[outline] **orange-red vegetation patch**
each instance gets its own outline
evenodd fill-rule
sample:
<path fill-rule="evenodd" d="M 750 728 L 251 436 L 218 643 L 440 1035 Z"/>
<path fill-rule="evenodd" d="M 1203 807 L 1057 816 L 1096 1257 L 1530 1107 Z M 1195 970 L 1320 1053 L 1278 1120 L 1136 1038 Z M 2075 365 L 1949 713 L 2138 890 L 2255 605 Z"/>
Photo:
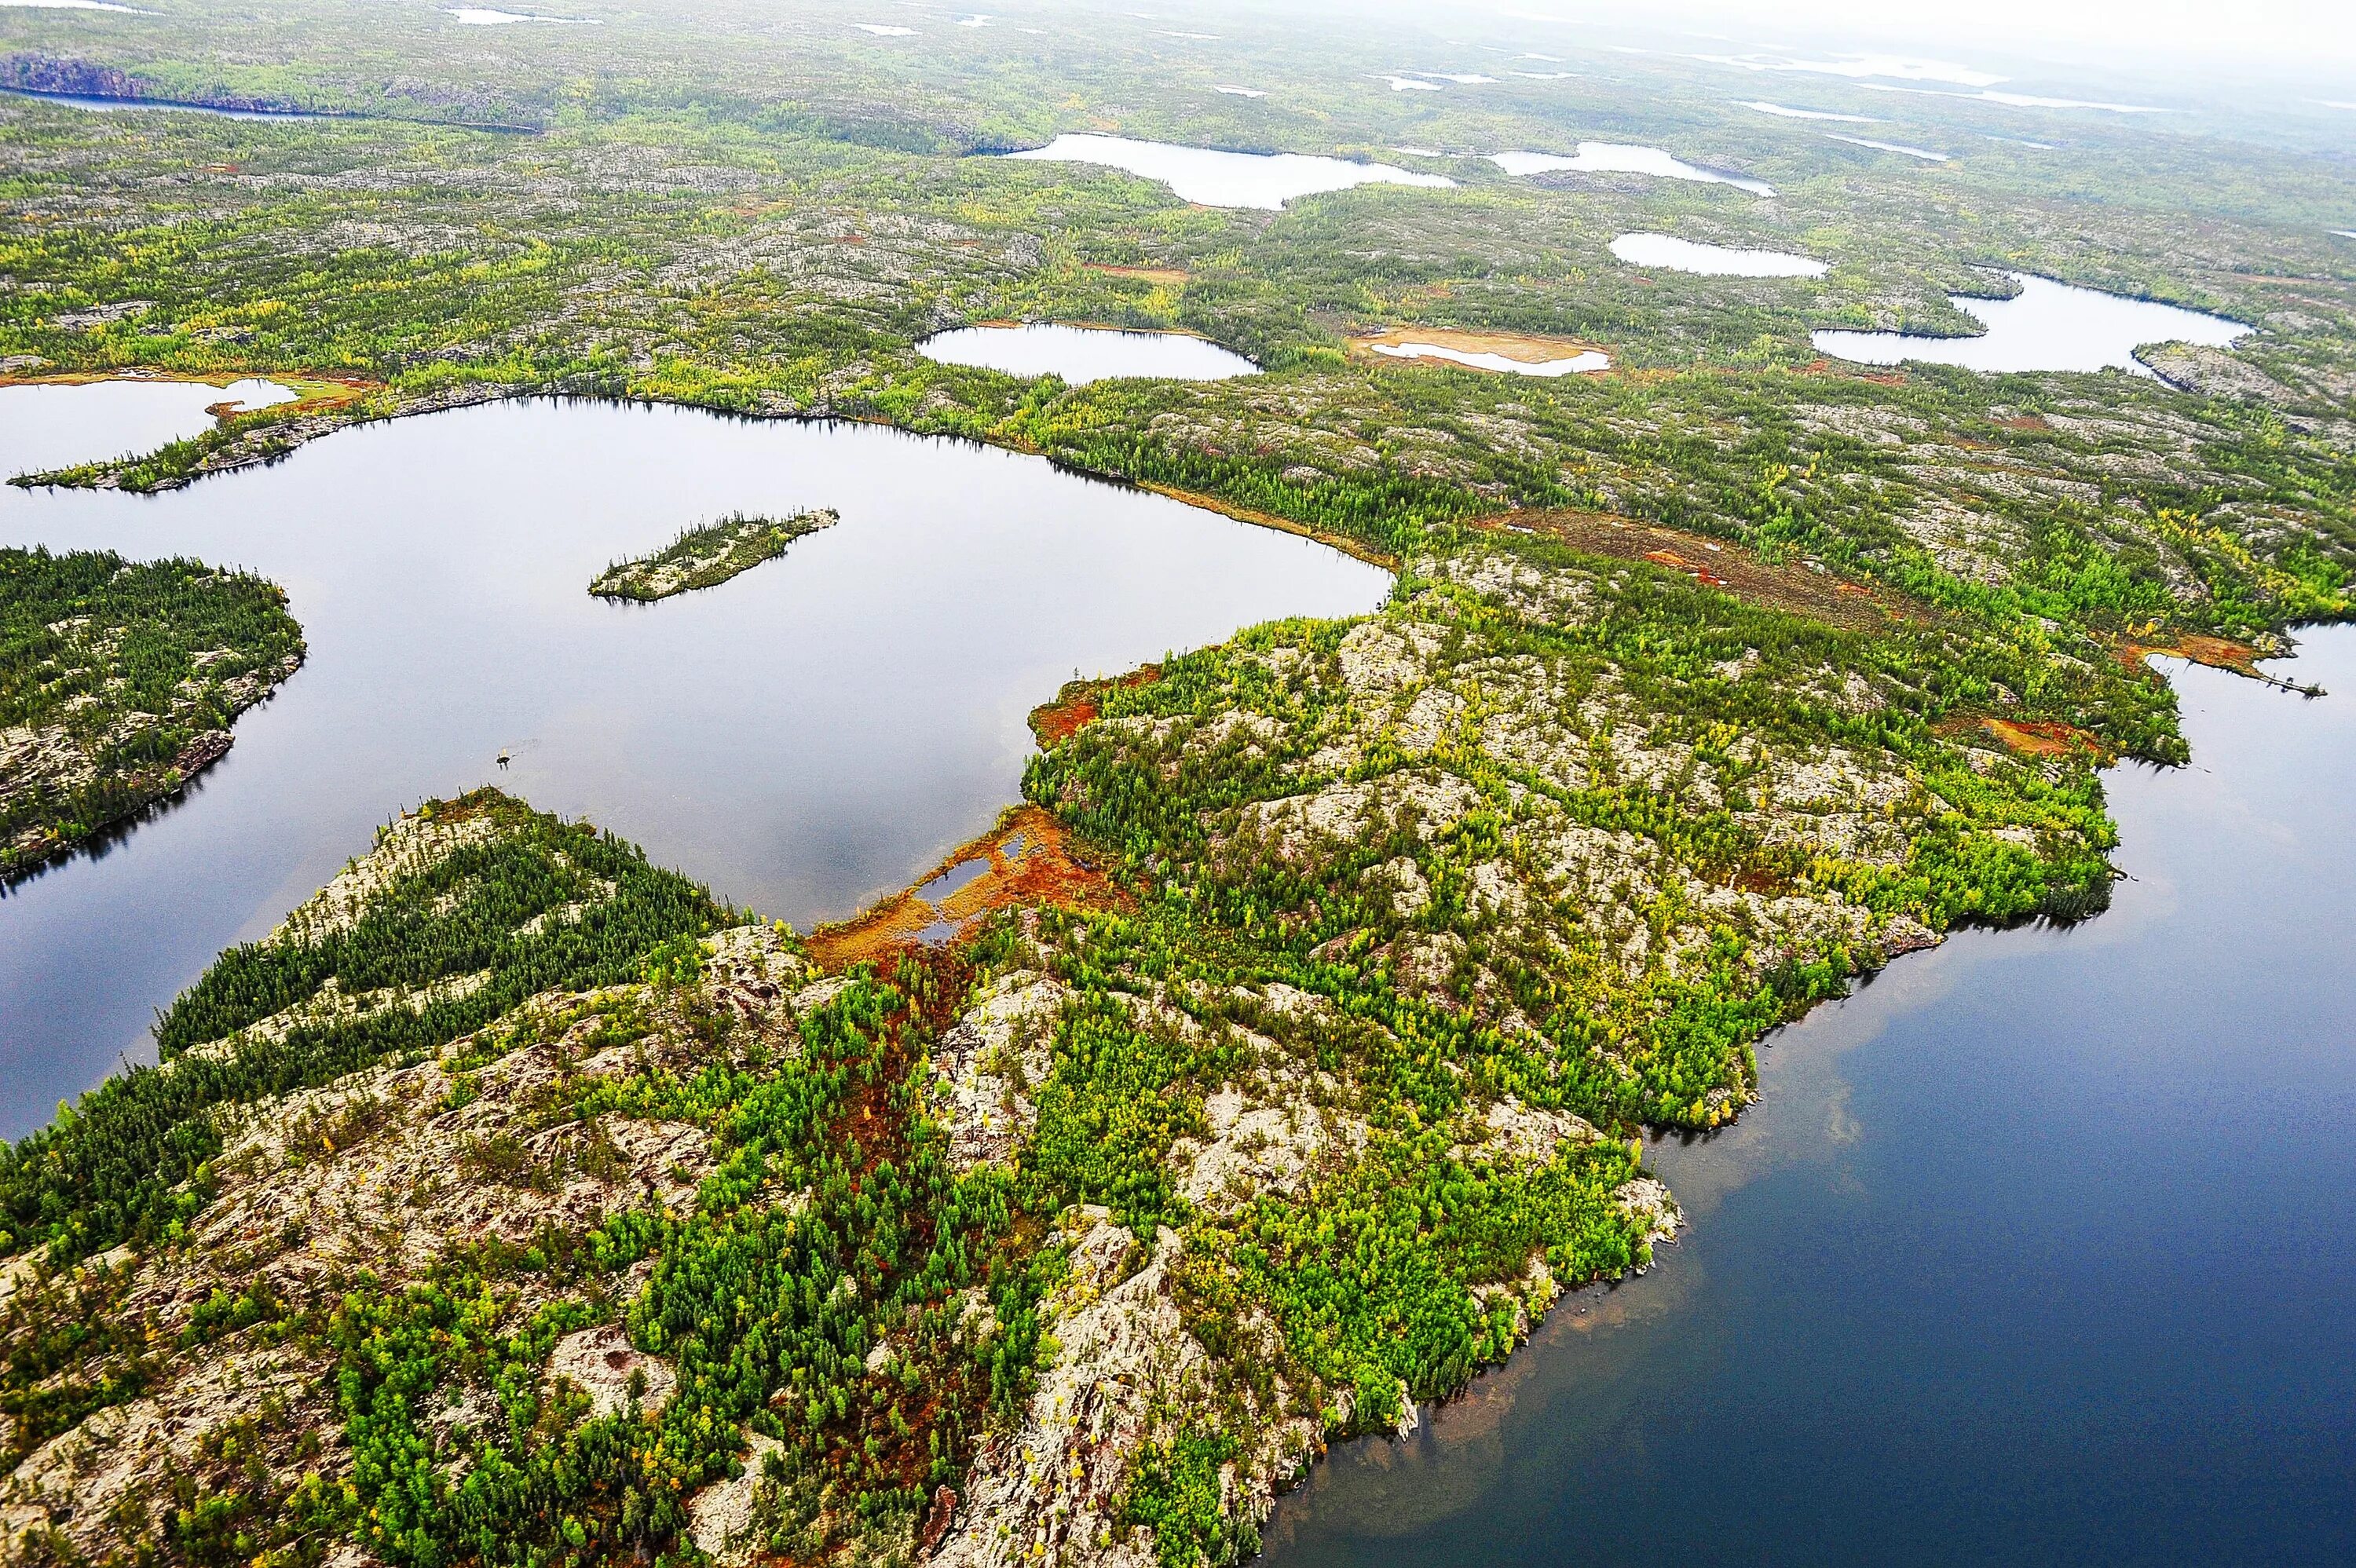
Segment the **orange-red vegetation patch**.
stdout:
<path fill-rule="evenodd" d="M 1679 571 L 1706 585 L 1724 588 L 1729 586 L 1727 581 L 1712 572 L 1708 566 L 1690 561 L 1673 551 L 1665 549 L 1644 551 L 1644 559 Z"/>
<path fill-rule="evenodd" d="M 1898 619 L 1929 621 L 1933 613 L 1890 590 L 1851 581 L 1802 560 L 1771 563 L 1740 543 L 1708 539 L 1694 534 L 1606 514 L 1555 510 L 1501 513 L 1473 520 L 1472 527 L 1553 538 L 1584 553 L 1662 566 L 1750 602 L 1808 615 L 1856 629 L 1874 629 Z"/>
<path fill-rule="evenodd" d="M 2019 431 L 2050 431 L 2052 427 L 2040 416 L 2034 414 L 2025 414 L 1997 421 L 2003 427 Z"/>
<path fill-rule="evenodd" d="M 998 910 L 1031 907 L 1119 908 L 1129 901 L 1055 817 L 1039 807 L 1026 805 L 1006 812 L 991 832 L 954 851 L 920 882 L 848 922 L 818 928 L 808 940 L 812 957 L 829 971 L 915 949 L 945 949 L 970 933 L 985 915 Z"/>
<path fill-rule="evenodd" d="M 2154 654 L 2181 657 L 2199 664 L 2263 679 L 2255 666 L 2259 651 L 2244 644 L 2208 635 L 2186 634 L 2160 641 L 2129 640 L 2122 642 L 2117 650 L 2121 662 L 2134 668 L 2142 668 L 2147 658 Z"/>
<path fill-rule="evenodd" d="M 1934 727 L 1936 732 L 1952 740 L 1979 733 L 1997 740 L 2018 755 L 2039 757 L 2083 755 L 2107 763 L 2116 753 L 2091 732 L 2061 721 L 1999 718 L 1981 713 L 1965 712 L 1951 715 Z"/>
<path fill-rule="evenodd" d="M 1077 680 L 1066 683 L 1053 701 L 1033 709 L 1028 720 L 1038 744 L 1044 751 L 1060 743 L 1099 715 L 1102 695 L 1113 686 L 1133 688 L 1155 683 L 1162 676 L 1158 666 L 1148 665 L 1112 680 Z"/>
<path fill-rule="evenodd" d="M 2079 754 L 2106 757 L 2109 752 L 2092 734 L 2063 722 L 2049 720 L 2012 720 L 1990 717 L 1982 720 L 1984 729 L 2019 754 L 2037 756 L 2062 756 Z"/>
<path fill-rule="evenodd" d="M 1096 263 L 1084 263 L 1085 270 L 1112 276 L 1136 279 L 1166 286 L 1183 285 L 1190 281 L 1191 274 L 1183 269 L 1143 266 L 1127 266 Z"/>

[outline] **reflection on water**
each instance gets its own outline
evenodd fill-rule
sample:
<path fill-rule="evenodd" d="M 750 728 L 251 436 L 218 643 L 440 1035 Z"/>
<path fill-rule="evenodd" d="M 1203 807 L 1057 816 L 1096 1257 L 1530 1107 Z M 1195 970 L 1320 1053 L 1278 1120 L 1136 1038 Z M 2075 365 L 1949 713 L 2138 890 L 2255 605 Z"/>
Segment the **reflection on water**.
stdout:
<path fill-rule="evenodd" d="M 1551 172 L 1620 172 L 1732 186 L 1761 196 L 1772 196 L 1772 188 L 1762 182 L 1730 172 L 1685 162 L 1658 147 L 1580 141 L 1573 157 L 1516 150 L 1492 155 L 1491 160 L 1511 176 L 1521 176 Z"/>
<path fill-rule="evenodd" d="M 1058 471 L 1043 459 L 868 426 L 736 421 L 687 411 L 538 400 L 420 417 L 337 434 L 284 460 L 152 498 L 86 492 L 0 492 L 0 542 L 196 556 L 259 571 L 284 584 L 310 645 L 306 667 L 236 726 L 236 747 L 189 797 L 99 854 L 64 861 L 0 898 L 0 1135 L 19 1136 L 144 1044 L 148 1019 L 225 944 L 263 933 L 406 805 L 488 783 L 627 836 L 728 897 L 801 924 L 849 913 L 982 830 L 1018 793 L 1030 709 L 1076 674 L 1114 673 L 1271 617 L 1364 613 L 1387 594 L 1388 575 L 1316 543 Z M 614 605 L 586 592 L 600 569 L 732 510 L 783 516 L 819 506 L 838 509 L 841 525 L 799 540 L 784 560 L 711 591 L 647 606 Z"/>
<path fill-rule="evenodd" d="M 2113 368 L 2148 377 L 2153 374 L 2133 357 L 2138 346 L 2174 341 L 2227 347 L 2253 330 L 2238 322 L 2179 307 L 2070 285 L 2029 274 L 2009 272 L 2021 293 L 2008 301 L 1950 295 L 1955 306 L 1987 325 L 1986 333 L 1971 337 L 1938 337 L 1903 333 L 1820 330 L 1812 335 L 1816 348 L 1829 356 L 1863 363 L 1891 366 L 1909 360 L 1954 365 L 1982 371 L 2093 371 Z"/>
<path fill-rule="evenodd" d="M 1529 1347 L 1410 1442 L 1349 1445 L 1282 1506 L 1269 1538 L 1272 1566 L 1723 1563 L 1859 1564 L 2344 1563 L 2356 1560 L 2356 1345 L 2346 1307 L 2356 1288 L 2356 1055 L 2345 934 L 2356 919 L 2356 700 L 2300 699 L 2207 669 L 2173 667 L 2197 763 L 2175 773 L 2125 767 L 2108 777 L 2126 872 L 2112 912 L 2080 927 L 1964 933 L 1778 1034 L 1762 1051 L 1763 1101 L 1723 1134 L 1651 1147 L 1693 1227 L 1645 1277 L 1568 1298 Z M 2356 627 L 2313 633 L 2298 675 L 2356 692 Z"/>
<path fill-rule="evenodd" d="M 1426 187 L 1452 187 L 1455 182 L 1441 176 L 1413 172 L 1386 165 L 1314 155 L 1243 154 L 1097 134 L 1062 133 L 1045 146 L 1002 155 L 1014 159 L 1090 163 L 1109 166 L 1166 184 L 1182 200 L 1208 206 L 1274 209 L 1299 196 L 1344 189 L 1369 183 L 1387 183 Z"/>
<path fill-rule="evenodd" d="M 0 479 L 151 451 L 201 433 L 216 422 L 208 409 L 227 401 L 246 412 L 291 400 L 295 394 L 272 381 L 248 379 L 221 387 L 192 381 L 132 380 L 0 386 Z"/>
<path fill-rule="evenodd" d="M 1022 376 L 1055 374 L 1071 386 L 1109 378 L 1132 377 L 1204 380 L 1258 374 L 1257 364 L 1208 340 L 1184 334 L 1144 332 L 1031 323 L 1017 326 L 977 326 L 941 333 L 916 345 L 920 353 L 939 361 L 993 368 Z"/>
<path fill-rule="evenodd" d="M 1826 264 L 1805 257 L 1767 250 L 1730 248 L 1691 241 L 1663 234 L 1640 232 L 1620 235 L 1608 247 L 1617 259 L 1633 265 L 1658 267 L 1702 274 L 1751 277 L 1820 277 L 1828 270 Z"/>

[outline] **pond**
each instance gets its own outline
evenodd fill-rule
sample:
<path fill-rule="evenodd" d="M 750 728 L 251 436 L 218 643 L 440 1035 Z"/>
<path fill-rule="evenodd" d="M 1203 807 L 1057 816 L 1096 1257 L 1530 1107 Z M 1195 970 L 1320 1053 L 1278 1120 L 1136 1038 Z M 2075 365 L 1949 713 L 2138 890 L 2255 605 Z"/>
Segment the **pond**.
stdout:
<path fill-rule="evenodd" d="M 1278 1510 L 1269 1568 L 1665 1564 L 2347 1564 L 2356 1553 L 2356 970 L 2346 962 L 2356 882 L 2356 627 L 2316 633 L 2290 673 L 2335 693 L 2314 703 L 2210 669 L 2173 668 L 2196 763 L 2173 773 L 2127 766 L 2108 776 L 2125 871 L 2112 911 L 2082 926 L 1964 933 L 1775 1036 L 1761 1049 L 1763 1100 L 1725 1133 L 1648 1150 L 1692 1225 L 1644 1278 L 1566 1297 L 1531 1345 L 1408 1440 L 1343 1446 Z"/>
<path fill-rule="evenodd" d="M 1953 365 L 1987 372 L 2125 370 L 2149 378 L 2153 373 L 2134 358 L 2134 349 L 2144 345 L 2175 341 L 2226 347 L 2254 329 L 2238 322 L 2151 301 L 2134 299 L 2019 272 L 2006 273 L 2021 290 L 2010 300 L 1950 295 L 1956 307 L 1986 325 L 1985 333 L 1965 338 L 1847 330 L 1817 330 L 1811 336 L 1820 353 L 1866 364 L 1896 365 L 1907 360 Z"/>
<path fill-rule="evenodd" d="M 335 434 L 273 465 L 208 479 L 155 498 L 69 491 L 0 491 L 0 542 L 116 549 L 135 559 L 183 553 L 264 573 L 285 587 L 310 646 L 305 667 L 235 726 L 236 746 L 186 797 L 94 854 L 63 860 L 0 898 L 0 1136 L 19 1136 L 145 1044 L 149 1018 L 227 944 L 260 935 L 369 843 L 372 827 L 421 799 L 496 782 L 544 809 L 590 817 L 739 901 L 801 925 L 847 914 L 929 867 L 1015 799 L 1031 741 L 1025 716 L 1076 674 L 1116 673 L 1272 617 L 1365 613 L 1387 597 L 1390 575 L 1318 543 L 1057 470 L 1044 459 L 869 425 L 742 421 L 684 410 L 542 399 L 423 416 Z M 842 520 L 724 586 L 641 607 L 594 600 L 586 585 L 606 565 L 735 509 L 781 516 L 825 506 Z M 84 451 L 121 447 L 119 432 L 91 430 Z M 0 422 L 0 467 L 21 460 Z"/>
<path fill-rule="evenodd" d="M 937 361 L 992 368 L 1021 376 L 1055 375 L 1074 386 L 1099 379 L 1126 377 L 1205 380 L 1258 374 L 1260 368 L 1251 361 L 1211 341 L 1187 334 L 1084 327 L 1055 324 L 1029 324 L 1019 325 L 980 325 L 941 333 L 916 345 L 919 352 Z"/>
<path fill-rule="evenodd" d="M 1658 147 L 1580 141 L 1573 156 L 1514 150 L 1492 155 L 1490 160 L 1515 177 L 1552 172 L 1617 172 L 1732 186 L 1760 196 L 1772 196 L 1772 187 L 1732 172 L 1687 163 Z"/>
<path fill-rule="evenodd" d="M 270 381 L 248 379 L 221 386 L 192 381 L 118 379 L 75 384 L 0 386 L 0 479 L 154 450 L 198 434 L 216 423 L 209 408 L 228 401 L 247 411 L 291 400 L 295 394 Z M 0 499 L 0 515 L 5 515 L 8 503 Z"/>
<path fill-rule="evenodd" d="M 1616 236 L 1608 248 L 1617 259 L 1633 265 L 1665 268 L 1700 274 L 1749 277 L 1821 277 L 1827 272 L 1827 264 L 1805 257 L 1767 250 L 1721 247 L 1655 233 L 1639 232 Z"/>
<path fill-rule="evenodd" d="M 1000 155 L 1014 159 L 1087 163 L 1108 166 L 1166 184 L 1183 200 L 1205 206 L 1276 209 L 1297 197 L 1381 183 L 1432 188 L 1453 187 L 1454 180 L 1381 164 L 1316 155 L 1244 154 L 1098 134 L 1064 133 L 1044 146 Z"/>

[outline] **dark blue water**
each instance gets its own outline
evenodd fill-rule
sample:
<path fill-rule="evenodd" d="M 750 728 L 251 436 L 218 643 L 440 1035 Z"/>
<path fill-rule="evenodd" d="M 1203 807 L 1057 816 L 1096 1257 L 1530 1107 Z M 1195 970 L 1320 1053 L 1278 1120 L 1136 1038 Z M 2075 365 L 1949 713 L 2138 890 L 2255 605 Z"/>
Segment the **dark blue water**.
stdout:
<path fill-rule="evenodd" d="M 2174 669 L 2197 765 L 2173 773 L 2125 768 L 2110 780 L 2127 871 L 2113 912 L 2079 928 L 1966 933 L 1777 1036 L 1762 1054 L 1764 1101 L 1724 1136 L 1651 1150 L 1695 1223 L 1646 1277 L 1569 1299 L 1529 1348 L 1411 1441 L 1347 1447 L 1281 1507 L 1269 1540 L 1273 1568 L 1336 1564 L 2345 1564 L 2356 1561 L 2356 629 L 2316 632 L 2294 672 L 2341 694 L 2314 703 L 2206 669 Z"/>

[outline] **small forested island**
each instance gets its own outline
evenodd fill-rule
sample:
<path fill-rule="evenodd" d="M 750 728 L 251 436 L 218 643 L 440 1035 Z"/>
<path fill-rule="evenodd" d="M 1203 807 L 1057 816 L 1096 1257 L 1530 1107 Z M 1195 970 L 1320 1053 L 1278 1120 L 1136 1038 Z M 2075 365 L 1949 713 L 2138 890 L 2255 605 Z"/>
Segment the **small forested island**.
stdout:
<path fill-rule="evenodd" d="M 302 634 L 276 584 L 184 559 L 131 563 L 112 552 L 0 549 L 0 877 L 23 872 L 174 791 L 230 750 L 231 722 L 298 668 L 305 652 Z"/>
<path fill-rule="evenodd" d="M 794 540 L 834 525 L 841 519 L 831 509 L 817 509 L 779 519 L 739 514 L 682 531 L 671 544 L 650 555 L 614 563 L 591 582 L 589 592 L 598 597 L 648 602 L 719 585 L 782 553 Z"/>

